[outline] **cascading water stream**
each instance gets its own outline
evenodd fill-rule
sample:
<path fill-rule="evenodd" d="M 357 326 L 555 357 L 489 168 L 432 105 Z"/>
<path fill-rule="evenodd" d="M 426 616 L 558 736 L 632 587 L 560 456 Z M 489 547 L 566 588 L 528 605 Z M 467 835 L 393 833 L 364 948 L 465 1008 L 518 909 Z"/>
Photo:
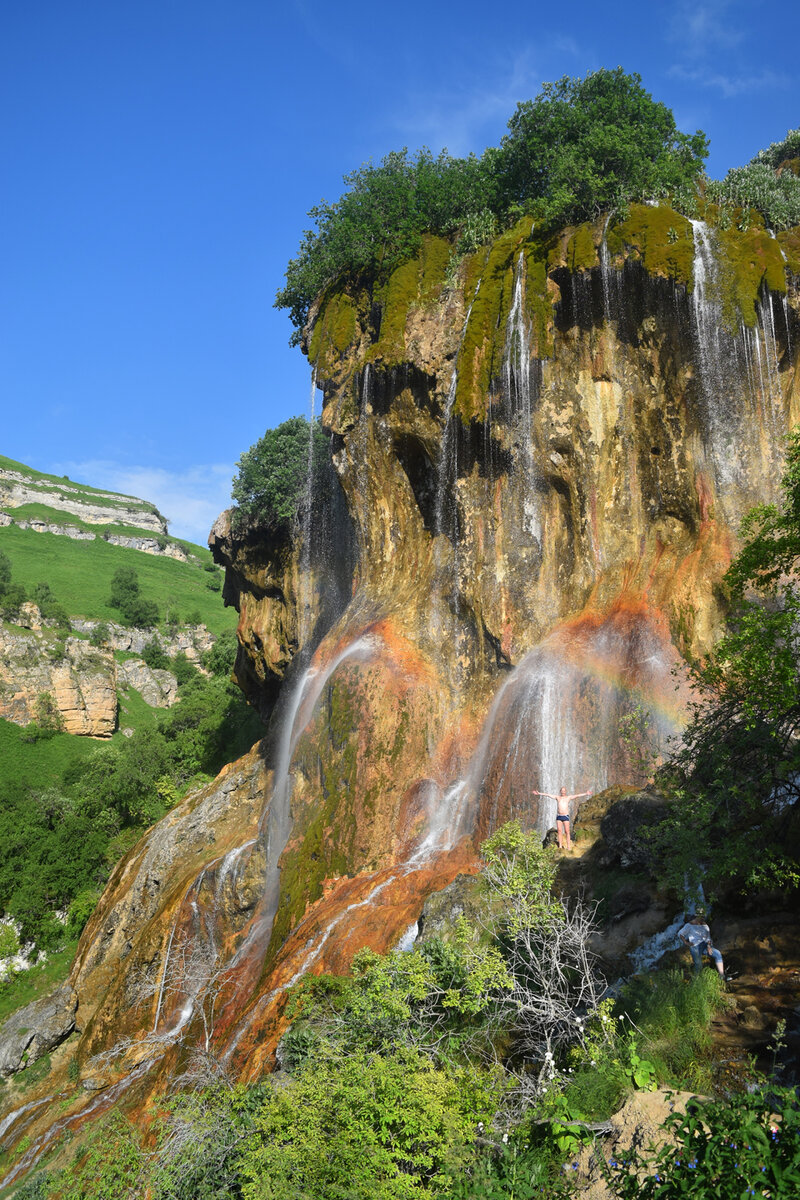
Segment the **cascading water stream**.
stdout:
<path fill-rule="evenodd" d="M 301 514 L 301 547 L 298 576 L 298 627 L 299 643 L 302 647 L 307 644 L 313 631 L 314 616 L 313 609 L 312 540 L 313 532 L 313 506 L 315 463 L 315 437 L 316 367 L 312 365 L 309 404 L 309 441 L 308 445 L 306 483 Z"/>
<path fill-rule="evenodd" d="M 452 640 L 453 652 L 450 660 L 453 665 L 451 677 L 453 691 L 457 694 L 460 688 L 460 648 L 463 638 L 460 623 L 456 614 L 460 576 L 458 542 L 458 465 L 457 434 L 453 415 L 458 383 L 458 360 L 466 335 L 471 314 L 482 284 L 482 276 L 478 281 L 464 320 L 456 353 L 443 415 L 442 449 L 438 463 L 434 512 L 434 563 L 437 585 L 432 611 L 434 637 L 447 631 Z M 449 579 L 444 584 L 445 564 L 445 544 L 448 534 L 451 541 Z M 445 513 L 448 499 L 452 507 L 451 513 Z M 448 608 L 454 613 L 452 619 L 448 620 Z M 442 596 L 443 591 L 449 592 L 449 605 L 447 596 Z"/>
<path fill-rule="evenodd" d="M 258 923 L 259 937 L 267 938 L 272 927 L 278 903 L 280 874 L 278 864 L 291 832 L 292 824 L 290 809 L 291 793 L 291 760 L 298 741 L 310 720 L 317 701 L 323 689 L 337 668 L 347 659 L 356 658 L 367 660 L 375 654 L 378 648 L 378 639 L 373 635 L 365 635 L 344 647 L 324 666 L 313 664 L 304 671 L 292 696 L 283 725 L 276 763 L 272 796 L 266 820 L 262 820 L 260 835 L 266 841 L 266 864 L 263 908 Z"/>

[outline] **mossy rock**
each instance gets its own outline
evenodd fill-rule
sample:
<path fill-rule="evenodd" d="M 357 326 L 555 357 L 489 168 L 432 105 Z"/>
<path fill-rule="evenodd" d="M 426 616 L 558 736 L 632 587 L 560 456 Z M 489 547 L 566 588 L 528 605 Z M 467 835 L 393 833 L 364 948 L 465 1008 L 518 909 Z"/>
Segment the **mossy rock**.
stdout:
<path fill-rule="evenodd" d="M 588 271 L 597 266 L 599 262 L 592 224 L 584 223 L 576 228 L 567 242 L 566 255 L 567 266 L 572 271 Z"/>
<path fill-rule="evenodd" d="M 458 359 L 456 392 L 454 410 L 466 425 L 485 418 L 492 380 L 500 375 L 506 336 L 506 327 L 513 300 L 515 270 L 530 229 L 530 218 L 524 218 L 512 228 L 494 240 L 486 253 L 482 250 L 471 256 L 465 279 L 465 298 L 471 309 Z"/>
<path fill-rule="evenodd" d="M 778 234 L 777 241 L 785 256 L 787 268 L 794 277 L 800 276 L 800 226 Z"/>
<path fill-rule="evenodd" d="M 609 253 L 614 258 L 620 256 L 640 260 L 648 274 L 670 278 L 689 287 L 692 281 L 694 257 L 694 242 L 692 225 L 685 217 L 668 207 L 633 204 L 624 220 L 613 225 L 608 231 L 606 240 Z"/>
<path fill-rule="evenodd" d="M 757 322 L 757 303 L 764 289 L 784 295 L 787 289 L 785 266 L 779 242 L 761 227 L 751 227 L 745 231 L 734 229 L 718 232 L 722 256 L 723 314 L 728 327 L 735 330 L 740 320 L 751 327 Z"/>
<path fill-rule="evenodd" d="M 355 340 L 358 328 L 357 313 L 357 303 L 347 291 L 332 292 L 323 301 L 313 328 L 308 348 L 308 360 L 316 366 L 319 373 L 324 376 L 332 370 L 336 359 L 348 349 Z"/>
<path fill-rule="evenodd" d="M 368 362 L 380 361 L 384 367 L 396 366 L 406 361 L 405 333 L 409 312 L 419 305 L 429 306 L 441 297 L 451 250 L 449 241 L 429 235 L 423 237 L 420 252 L 415 258 L 403 264 L 394 271 L 385 285 L 376 289 L 373 299 L 381 309 L 380 336 L 365 356 Z"/>

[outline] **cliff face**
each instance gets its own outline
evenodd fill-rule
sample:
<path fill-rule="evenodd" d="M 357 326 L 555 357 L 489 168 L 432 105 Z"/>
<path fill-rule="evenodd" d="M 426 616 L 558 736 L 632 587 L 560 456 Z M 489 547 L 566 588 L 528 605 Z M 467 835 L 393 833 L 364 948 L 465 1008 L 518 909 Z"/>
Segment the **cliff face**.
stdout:
<path fill-rule="evenodd" d="M 775 499 L 781 472 L 782 436 L 800 418 L 798 234 L 773 239 L 762 229 L 718 235 L 667 210 L 634 207 L 622 224 L 586 226 L 543 240 L 524 222 L 458 264 L 447 261 L 451 248 L 433 238 L 380 289 L 356 282 L 319 298 L 305 341 L 325 401 L 323 415 L 347 509 L 307 524 L 293 539 L 264 538 L 256 529 L 233 532 L 225 515 L 212 530 L 211 549 L 227 569 L 226 598 L 240 609 L 237 675 L 249 698 L 273 718 L 270 738 L 258 753 L 164 820 L 118 869 L 83 939 L 71 982 L 77 995 L 81 1069 L 99 1093 L 92 1112 L 126 1094 L 140 1097 L 201 1044 L 238 1076 L 253 1078 L 271 1061 L 287 985 L 307 970 L 344 969 L 358 947 L 388 948 L 417 919 L 426 896 L 475 864 L 479 838 L 513 815 L 546 830 L 555 814 L 533 792 L 584 791 L 638 780 L 621 719 L 653 754 L 681 723 L 684 694 L 676 692 L 671 669 L 712 646 L 723 616 L 719 585 L 735 547 L 739 520 L 753 503 Z M 28 1134 L 35 1155 L 50 1135 L 36 1113 L 11 1122 L 12 1141 Z M 69 1121 L 82 1121 L 86 1106 L 77 1102 Z"/>

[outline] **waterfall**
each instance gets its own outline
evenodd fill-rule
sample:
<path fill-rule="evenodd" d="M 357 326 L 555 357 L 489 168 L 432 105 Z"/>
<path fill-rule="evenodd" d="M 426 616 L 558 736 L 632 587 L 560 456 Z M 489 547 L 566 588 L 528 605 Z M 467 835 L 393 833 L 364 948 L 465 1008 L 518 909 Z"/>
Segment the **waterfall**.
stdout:
<path fill-rule="evenodd" d="M 455 692 L 459 691 L 461 674 L 460 663 L 463 635 L 457 615 L 460 576 L 459 572 L 458 465 L 457 432 L 453 414 L 458 382 L 458 360 L 464 341 L 473 307 L 481 288 L 482 276 L 478 281 L 464 320 L 454 360 L 443 416 L 441 451 L 437 468 L 436 493 L 434 509 L 434 565 L 437 584 L 432 609 L 432 632 L 435 637 L 450 636 L 453 652 L 450 656 L 451 683 Z M 448 571 L 443 556 L 450 554 L 450 566 Z M 452 609 L 453 617 L 448 620 L 448 608 Z M 451 543 L 449 552 L 446 546 L 448 539 Z M 449 500 L 450 512 L 445 511 Z M 442 597 L 443 591 L 450 594 Z"/>
<path fill-rule="evenodd" d="M 265 902 L 258 924 L 259 935 L 266 938 L 271 930 L 278 905 L 280 874 L 278 864 L 291 832 L 292 824 L 290 808 L 292 785 L 291 762 L 298 740 L 310 721 L 322 690 L 338 667 L 347 659 L 369 660 L 376 652 L 379 643 L 373 635 L 366 635 L 346 645 L 323 666 L 313 664 L 304 671 L 293 692 L 282 726 L 274 775 L 273 791 L 266 818 L 262 818 L 260 833 L 266 844 Z"/>
<path fill-rule="evenodd" d="M 306 482 L 301 517 L 301 531 L 302 539 L 299 563 L 298 598 L 298 637 L 300 647 L 306 645 L 313 631 L 314 620 L 313 603 L 314 589 L 312 567 L 313 505 L 314 489 L 315 439 L 316 367 L 312 365 L 309 406 L 309 432 Z"/>

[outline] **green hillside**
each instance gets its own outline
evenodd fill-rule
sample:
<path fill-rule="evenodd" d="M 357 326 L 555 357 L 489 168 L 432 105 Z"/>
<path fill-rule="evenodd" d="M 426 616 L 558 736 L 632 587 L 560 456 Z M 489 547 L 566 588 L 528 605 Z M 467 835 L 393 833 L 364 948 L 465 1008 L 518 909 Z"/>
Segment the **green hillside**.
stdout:
<path fill-rule="evenodd" d="M 0 549 L 10 559 L 14 581 L 30 592 L 38 582 L 47 580 L 54 594 L 70 615 L 107 621 L 122 621 L 119 612 L 108 604 L 112 576 L 120 566 L 132 566 L 138 575 L 142 594 L 157 604 L 162 622 L 165 616 L 180 624 L 195 623 L 196 615 L 216 635 L 236 627 L 236 613 L 223 607 L 221 596 L 221 571 L 214 567 L 208 550 L 191 545 L 191 552 L 199 561 L 186 563 L 110 544 L 99 538 L 92 541 L 76 541 L 61 535 L 35 532 L 13 525 L 0 528 Z M 74 523 L 64 514 L 58 514 L 63 523 Z"/>

